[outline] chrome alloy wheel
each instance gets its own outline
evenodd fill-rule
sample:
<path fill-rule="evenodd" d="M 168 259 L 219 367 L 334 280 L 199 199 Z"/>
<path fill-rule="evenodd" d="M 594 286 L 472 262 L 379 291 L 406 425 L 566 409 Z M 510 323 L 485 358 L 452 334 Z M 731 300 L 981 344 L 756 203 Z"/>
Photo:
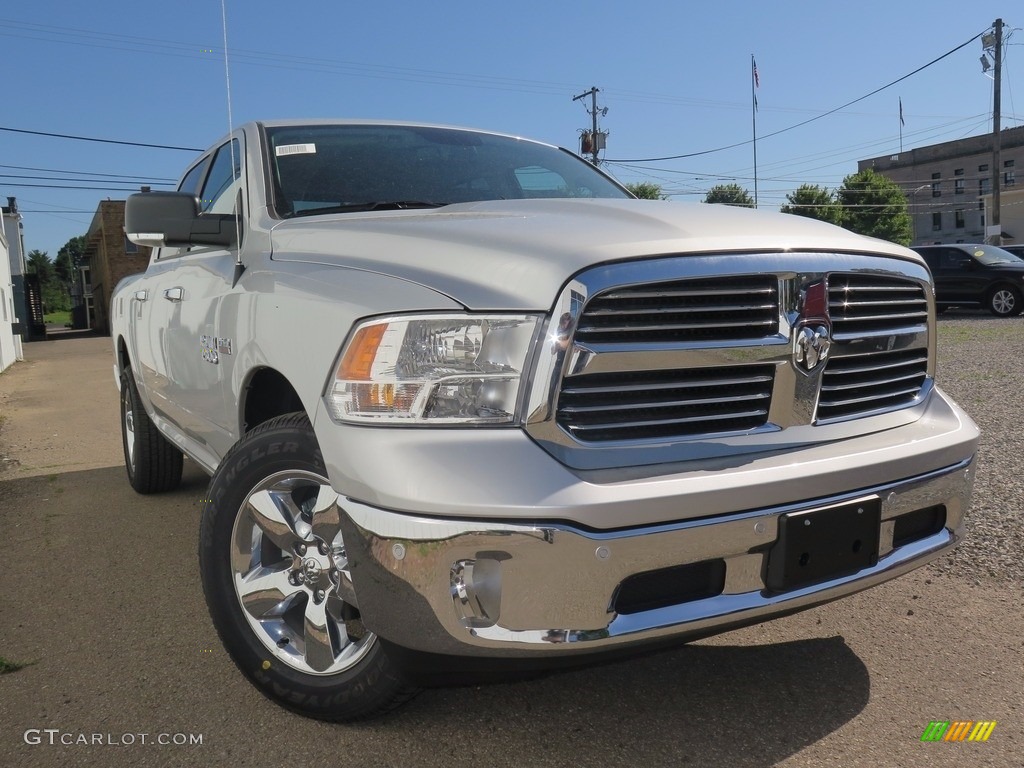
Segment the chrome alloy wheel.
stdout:
<path fill-rule="evenodd" d="M 121 393 L 124 427 L 124 442 L 127 460 L 130 468 L 134 469 L 135 465 L 135 449 L 136 445 L 133 409 L 130 396 L 126 390 Z"/>
<path fill-rule="evenodd" d="M 377 637 L 362 627 L 340 526 L 338 497 L 324 477 L 295 469 L 269 476 L 248 494 L 234 520 L 230 557 L 232 581 L 245 618 L 258 639 L 273 656 L 295 670 L 312 675 L 332 675 L 354 666 L 373 646 Z"/>

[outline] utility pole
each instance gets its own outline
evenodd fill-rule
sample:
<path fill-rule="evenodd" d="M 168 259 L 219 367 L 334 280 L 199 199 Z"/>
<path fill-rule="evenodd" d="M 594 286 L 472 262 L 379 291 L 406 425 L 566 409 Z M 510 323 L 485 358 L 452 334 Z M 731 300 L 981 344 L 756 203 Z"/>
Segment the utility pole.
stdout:
<path fill-rule="evenodd" d="M 1000 213 L 1001 207 L 1000 189 L 1001 185 L 1001 93 L 1002 43 L 1003 21 L 998 17 L 994 23 L 994 48 L 993 52 L 994 62 L 993 135 L 992 188 L 992 205 L 991 220 L 987 222 L 987 231 L 993 233 L 986 240 L 991 244 L 998 246 L 1002 245 Z"/>
<path fill-rule="evenodd" d="M 592 118 L 591 146 L 590 149 L 592 156 L 591 161 L 595 166 L 599 164 L 598 153 L 603 146 L 604 142 L 599 139 L 598 126 L 597 122 L 598 116 L 598 110 L 596 100 L 596 96 L 599 91 L 597 87 L 592 87 L 591 89 L 583 93 L 573 97 L 572 101 L 578 101 L 588 96 L 591 96 L 591 107 L 588 111 Z M 608 110 L 603 110 L 602 114 L 606 112 Z"/>

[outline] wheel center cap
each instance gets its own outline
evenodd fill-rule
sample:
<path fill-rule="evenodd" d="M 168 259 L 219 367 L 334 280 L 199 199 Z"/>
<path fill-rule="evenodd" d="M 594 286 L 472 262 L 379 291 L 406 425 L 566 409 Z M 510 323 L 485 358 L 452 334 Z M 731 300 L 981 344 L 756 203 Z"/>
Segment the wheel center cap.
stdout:
<path fill-rule="evenodd" d="M 303 560 L 301 567 L 302 572 L 307 582 L 315 582 L 319 581 L 323 569 L 319 562 L 312 558 L 307 558 Z"/>

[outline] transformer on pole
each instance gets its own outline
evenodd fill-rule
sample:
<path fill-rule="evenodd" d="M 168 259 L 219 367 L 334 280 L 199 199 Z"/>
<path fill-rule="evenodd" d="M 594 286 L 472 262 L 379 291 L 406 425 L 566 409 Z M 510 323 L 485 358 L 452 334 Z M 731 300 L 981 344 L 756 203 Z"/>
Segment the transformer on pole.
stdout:
<path fill-rule="evenodd" d="M 599 110 L 596 101 L 596 96 L 599 91 L 595 86 L 589 90 L 572 98 L 574 102 L 589 96 L 591 97 L 591 107 L 588 111 L 592 118 L 592 129 L 582 131 L 580 139 L 580 155 L 591 155 L 591 161 L 595 166 L 599 164 L 598 152 L 606 148 L 607 132 L 598 131 L 598 114 L 607 115 L 607 107 Z"/>

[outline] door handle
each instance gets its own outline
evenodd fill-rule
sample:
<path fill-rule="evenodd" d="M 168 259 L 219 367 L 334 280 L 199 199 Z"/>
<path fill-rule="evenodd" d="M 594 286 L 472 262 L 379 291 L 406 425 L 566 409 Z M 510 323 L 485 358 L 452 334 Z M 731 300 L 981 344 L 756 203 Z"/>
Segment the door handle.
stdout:
<path fill-rule="evenodd" d="M 181 287 L 175 287 L 164 290 L 163 294 L 164 298 L 172 302 L 181 302 L 183 298 L 184 292 Z"/>
<path fill-rule="evenodd" d="M 148 290 L 139 290 L 134 293 L 134 298 L 139 301 L 146 301 L 148 297 Z"/>

